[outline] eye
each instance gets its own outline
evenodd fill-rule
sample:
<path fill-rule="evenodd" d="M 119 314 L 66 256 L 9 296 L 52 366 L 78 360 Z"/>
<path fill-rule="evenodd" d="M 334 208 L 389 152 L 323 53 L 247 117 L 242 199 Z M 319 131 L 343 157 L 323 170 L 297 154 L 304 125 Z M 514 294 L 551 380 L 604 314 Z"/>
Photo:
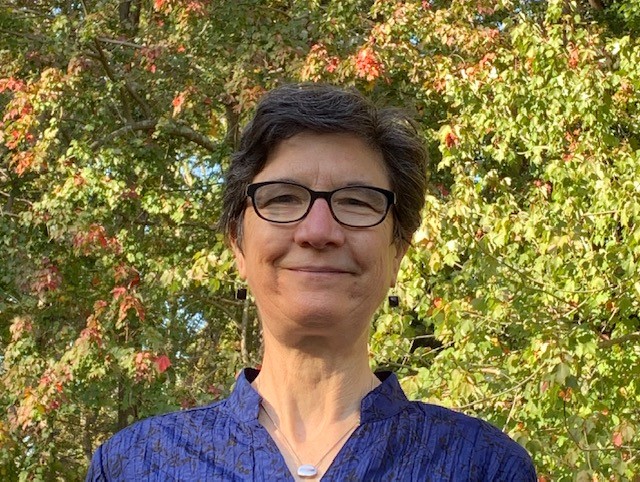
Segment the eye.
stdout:
<path fill-rule="evenodd" d="M 267 199 L 261 199 L 261 206 L 266 207 L 273 205 L 290 205 L 299 204 L 304 202 L 301 197 L 294 194 L 282 194 L 275 196 L 273 196 Z"/>
<path fill-rule="evenodd" d="M 341 205 L 359 207 L 369 208 L 373 208 L 366 200 L 354 197 L 349 197 L 347 198 L 343 198 L 338 201 Z"/>
<path fill-rule="evenodd" d="M 365 188 L 350 188 L 337 192 L 332 201 L 334 205 L 337 209 L 354 212 L 367 213 L 380 213 L 385 210 L 386 200 L 378 191 Z"/>
<path fill-rule="evenodd" d="M 275 210 L 292 209 L 298 209 L 302 206 L 306 206 L 308 202 L 308 193 L 303 187 L 291 184 L 283 183 L 273 183 L 261 186 L 256 193 L 255 198 L 257 206 L 261 209 Z"/>

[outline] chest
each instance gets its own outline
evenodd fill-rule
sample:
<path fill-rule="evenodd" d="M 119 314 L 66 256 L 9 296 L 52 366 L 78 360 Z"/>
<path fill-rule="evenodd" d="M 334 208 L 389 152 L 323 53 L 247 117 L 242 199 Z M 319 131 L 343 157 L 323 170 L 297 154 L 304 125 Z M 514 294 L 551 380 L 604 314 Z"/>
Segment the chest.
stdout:
<path fill-rule="evenodd" d="M 419 433 L 411 430 L 398 430 L 398 424 L 371 423 L 358 427 L 339 450 L 322 475 L 322 481 L 431 481 L 435 482 L 456 481 L 487 481 L 485 470 L 474 463 L 471 451 L 455 445 L 441 437 L 425 438 Z M 251 429 L 237 429 L 208 440 L 206 436 L 188 437 L 178 443 L 158 440 L 146 446 L 140 458 L 136 457 L 141 463 L 132 473 L 133 466 L 124 463 L 123 480 L 143 480 L 218 481 L 319 481 L 319 478 L 298 478 L 293 475 L 290 467 L 275 441 L 263 427 L 259 426 Z"/>

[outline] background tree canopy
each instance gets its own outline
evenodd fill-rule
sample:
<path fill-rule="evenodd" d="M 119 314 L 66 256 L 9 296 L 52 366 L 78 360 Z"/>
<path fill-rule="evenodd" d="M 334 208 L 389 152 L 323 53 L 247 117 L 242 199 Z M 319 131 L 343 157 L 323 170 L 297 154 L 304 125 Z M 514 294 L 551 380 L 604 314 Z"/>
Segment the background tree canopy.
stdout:
<path fill-rule="evenodd" d="M 260 361 L 260 332 L 252 304 L 233 300 L 236 279 L 231 256 L 215 226 L 219 213 L 222 177 L 241 125 L 264 90 L 291 81 L 326 81 L 355 86 L 383 104 L 406 106 L 422 124 L 431 155 L 431 187 L 421 228 L 400 274 L 401 310 L 382 309 L 374 321 L 371 340 L 371 366 L 393 368 L 409 395 L 481 416 L 506 431 L 533 454 L 541 481 L 640 480 L 640 4 L 635 0 L 476 0 L 472 1 L 308 0 L 49 0 L 3 0 L 0 19 L 0 480 L 81 480 L 93 450 L 113 432 L 144 416 L 218 400 L 229 392 L 237 369 Z"/>

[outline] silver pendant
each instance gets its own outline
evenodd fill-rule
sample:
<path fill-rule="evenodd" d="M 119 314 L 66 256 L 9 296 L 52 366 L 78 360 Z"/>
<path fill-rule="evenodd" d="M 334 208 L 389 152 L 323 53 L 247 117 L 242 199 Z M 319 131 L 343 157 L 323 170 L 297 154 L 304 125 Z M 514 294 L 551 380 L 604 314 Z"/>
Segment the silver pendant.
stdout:
<path fill-rule="evenodd" d="M 300 466 L 299 466 L 297 470 L 297 475 L 301 477 L 314 477 L 318 474 L 318 470 L 317 469 L 314 465 L 308 464 L 304 464 Z"/>

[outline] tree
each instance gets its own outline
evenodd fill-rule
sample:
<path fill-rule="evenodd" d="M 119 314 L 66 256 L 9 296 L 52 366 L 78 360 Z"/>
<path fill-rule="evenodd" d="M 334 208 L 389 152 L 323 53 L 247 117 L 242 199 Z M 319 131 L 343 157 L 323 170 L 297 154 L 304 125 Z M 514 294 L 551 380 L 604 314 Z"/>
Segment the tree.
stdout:
<path fill-rule="evenodd" d="M 401 310 L 381 309 L 372 333 L 372 364 L 396 369 L 408 394 L 476 414 L 503 428 L 532 453 L 542 480 L 626 480 L 638 472 L 639 338 L 639 108 L 638 9 L 635 2 L 436 1 L 212 1 L 39 2 L 11 0 L 0 8 L 0 105 L 2 109 L 0 253 L 0 402 L 8 414 L 0 420 L 0 474 L 3 479 L 81 480 L 92 451 L 113 432 L 143 416 L 215 400 L 227 393 L 239 367 L 260 362 L 259 328 L 251 305 L 232 298 L 237 285 L 230 256 L 216 227 L 222 176 L 242 123 L 263 91 L 286 81 L 330 81 L 358 87 L 383 103 L 405 106 L 419 117 L 430 149 L 432 186 L 422 226 L 401 272 Z"/>

